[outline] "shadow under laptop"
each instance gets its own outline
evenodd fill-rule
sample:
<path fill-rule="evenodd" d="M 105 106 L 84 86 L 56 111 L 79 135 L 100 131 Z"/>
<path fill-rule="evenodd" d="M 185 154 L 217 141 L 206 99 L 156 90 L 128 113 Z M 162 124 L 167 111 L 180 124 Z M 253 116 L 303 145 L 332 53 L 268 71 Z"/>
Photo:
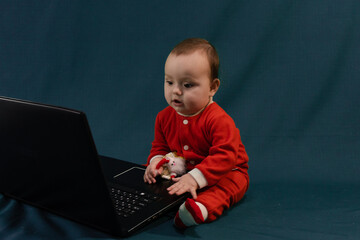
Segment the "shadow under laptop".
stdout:
<path fill-rule="evenodd" d="M 2 239 L 65 239 L 77 239 L 86 240 L 105 239 L 109 240 L 118 238 L 81 224 L 72 221 L 15 200 L 0 194 L 0 233 Z M 174 210 L 166 214 L 165 214 L 128 237 L 130 239 L 157 239 L 165 237 L 184 237 L 185 233 L 177 230 L 173 225 L 173 219 L 177 211 Z M 185 231 L 187 236 L 198 237 L 194 230 L 189 229 Z"/>
<path fill-rule="evenodd" d="M 66 219 L 31 206 L 22 203 L 16 200 L 12 199 L 0 194 L 0 233 L 1 239 L 10 239 L 14 240 L 19 239 L 76 239 L 111 239 L 111 236 L 86 226 Z"/>
<path fill-rule="evenodd" d="M 177 209 L 175 210 L 170 212 L 164 215 L 155 221 L 149 224 L 145 227 L 133 235 L 140 238 L 140 235 L 143 240 L 144 234 L 148 236 L 152 235 L 154 239 L 162 239 L 183 238 L 187 237 L 196 238 L 200 238 L 201 236 L 196 232 L 196 228 L 189 228 L 185 230 L 180 230 L 175 227 L 173 223 L 173 221 L 177 211 Z"/>

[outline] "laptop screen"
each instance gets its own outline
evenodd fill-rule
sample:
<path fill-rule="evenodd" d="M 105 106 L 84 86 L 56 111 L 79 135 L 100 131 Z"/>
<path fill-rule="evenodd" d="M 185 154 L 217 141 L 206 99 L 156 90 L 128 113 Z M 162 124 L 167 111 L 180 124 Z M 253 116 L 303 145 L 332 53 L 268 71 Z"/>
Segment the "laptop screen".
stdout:
<path fill-rule="evenodd" d="M 0 192 L 35 206 L 86 224 L 107 232 L 115 232 L 116 220 L 101 167 L 85 114 L 78 111 L 0 97 L 0 154 L 1 158 L 0 165 Z"/>

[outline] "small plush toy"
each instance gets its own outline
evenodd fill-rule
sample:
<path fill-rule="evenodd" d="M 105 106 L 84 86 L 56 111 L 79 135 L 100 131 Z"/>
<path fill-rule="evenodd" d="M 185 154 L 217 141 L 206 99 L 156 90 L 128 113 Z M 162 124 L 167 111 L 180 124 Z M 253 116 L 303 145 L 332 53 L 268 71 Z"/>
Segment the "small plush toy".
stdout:
<path fill-rule="evenodd" d="M 163 166 L 163 170 L 161 174 L 161 177 L 169 180 L 175 177 L 183 175 L 186 171 L 185 159 L 183 157 L 179 156 L 178 156 L 176 152 L 171 152 L 167 154 L 166 154 L 161 161 L 157 164 L 156 169 L 158 169 Z"/>

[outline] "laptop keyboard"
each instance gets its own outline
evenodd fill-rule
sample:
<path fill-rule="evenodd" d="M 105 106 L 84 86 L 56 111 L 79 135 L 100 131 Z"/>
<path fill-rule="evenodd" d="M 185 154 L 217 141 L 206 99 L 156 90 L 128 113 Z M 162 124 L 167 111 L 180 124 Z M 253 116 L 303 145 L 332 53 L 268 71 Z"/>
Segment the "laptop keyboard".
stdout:
<path fill-rule="evenodd" d="M 153 202 L 158 200 L 161 198 L 157 195 L 151 194 L 133 189 L 121 187 L 122 186 L 111 186 L 110 189 L 111 196 L 113 200 L 115 206 L 116 212 L 119 216 L 126 218 L 130 216 L 141 209 L 146 207 Z"/>

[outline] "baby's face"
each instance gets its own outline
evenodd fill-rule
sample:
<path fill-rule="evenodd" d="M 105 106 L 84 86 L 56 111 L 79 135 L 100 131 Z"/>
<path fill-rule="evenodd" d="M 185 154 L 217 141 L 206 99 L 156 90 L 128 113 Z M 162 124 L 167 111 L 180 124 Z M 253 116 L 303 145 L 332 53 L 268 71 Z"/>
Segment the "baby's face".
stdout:
<path fill-rule="evenodd" d="M 177 56 L 173 54 L 169 55 L 165 64 L 165 80 L 164 91 L 166 100 L 170 106 L 174 108 L 179 113 L 186 115 L 192 115 L 198 112 L 208 104 L 212 96 L 216 93 L 217 87 L 212 87 L 210 76 L 210 68 L 208 60 L 204 52 L 196 51 L 195 52 L 187 55 L 182 54 Z"/>

